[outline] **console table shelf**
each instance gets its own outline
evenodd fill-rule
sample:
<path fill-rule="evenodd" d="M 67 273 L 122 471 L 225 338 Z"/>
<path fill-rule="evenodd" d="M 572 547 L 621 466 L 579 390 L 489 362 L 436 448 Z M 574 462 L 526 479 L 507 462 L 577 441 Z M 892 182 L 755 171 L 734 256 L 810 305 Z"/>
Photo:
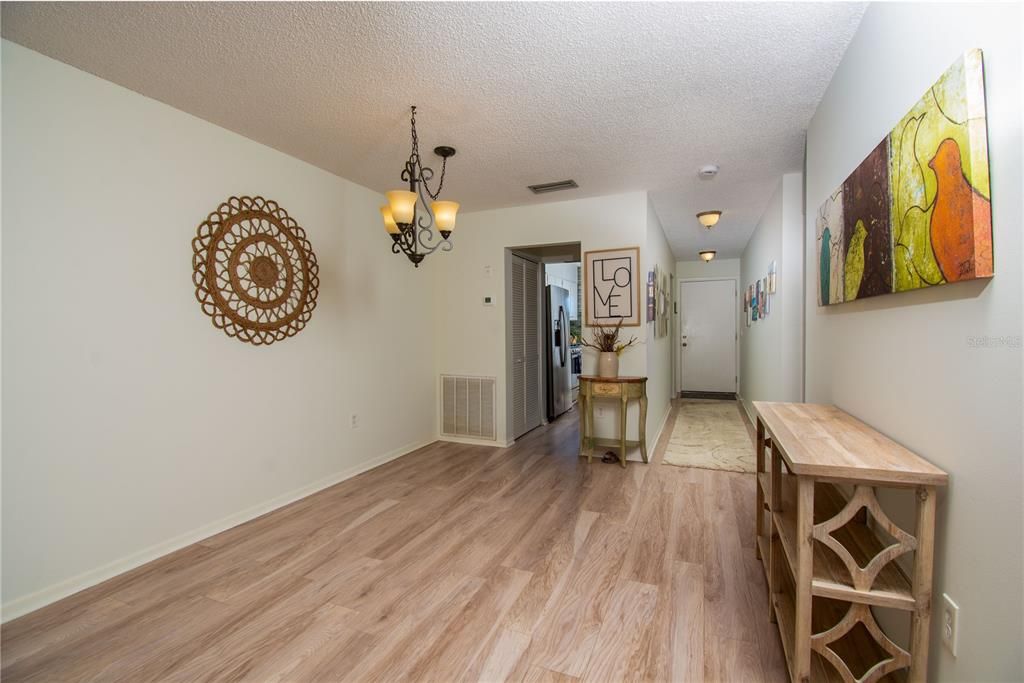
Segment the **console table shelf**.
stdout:
<path fill-rule="evenodd" d="M 847 568 L 837 554 L 821 543 L 815 543 L 813 548 L 814 556 L 811 590 L 813 595 L 869 604 L 913 610 L 915 606 L 910 580 L 896 563 L 885 564 L 878 573 L 871 588 L 867 590 L 859 590 L 854 586 Z M 837 541 L 848 550 L 858 566 L 864 567 L 885 548 L 875 533 L 861 520 L 853 519 L 833 534 Z M 782 475 L 782 510 L 773 513 L 775 526 L 790 566 L 796 566 L 796 480 L 792 475 Z M 820 523 L 836 517 L 848 503 L 842 493 L 833 484 L 819 484 L 815 492 L 814 522 Z"/>
<path fill-rule="evenodd" d="M 822 405 L 754 402 L 757 417 L 756 553 L 764 565 L 770 592 L 769 618 L 778 624 L 791 677 L 795 681 L 844 681 L 848 683 L 870 683 L 880 680 L 925 680 L 931 605 L 931 586 L 936 490 L 947 483 L 946 473 L 835 407 Z M 876 499 L 875 487 L 914 489 L 917 495 L 917 523 L 912 535 L 891 521 Z M 878 607 L 908 611 L 912 617 L 909 649 L 901 648 L 882 631 L 871 610 Z M 895 560 L 907 554 L 914 556 L 910 577 Z"/>

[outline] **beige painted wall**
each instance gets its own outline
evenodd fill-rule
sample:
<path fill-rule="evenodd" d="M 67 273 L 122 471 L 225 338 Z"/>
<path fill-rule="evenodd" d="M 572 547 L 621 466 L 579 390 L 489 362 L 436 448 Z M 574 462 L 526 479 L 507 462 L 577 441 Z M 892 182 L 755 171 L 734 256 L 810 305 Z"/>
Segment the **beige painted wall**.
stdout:
<path fill-rule="evenodd" d="M 740 277 L 740 259 L 716 259 L 707 263 L 700 261 L 677 261 L 675 265 L 677 279 L 696 279 L 710 277 Z"/>
<path fill-rule="evenodd" d="M 301 496 L 433 439 L 435 386 L 430 274 L 391 254 L 377 211 L 380 195 L 174 109 L 5 41 L 2 48 L 3 336 L 3 613 L 7 619 Z M 191 240 L 206 215 L 232 194 L 260 194 L 278 201 L 306 230 L 320 262 L 319 302 L 307 329 L 291 339 L 260 349 L 226 337 L 199 309 L 191 279 Z"/>
<path fill-rule="evenodd" d="M 657 338 L 655 322 L 646 324 L 647 332 L 647 368 L 646 373 L 649 378 L 647 386 L 647 393 L 649 401 L 649 432 L 656 434 L 668 416 L 673 389 L 673 347 L 671 330 L 674 319 L 670 312 L 669 323 L 669 334 Z M 671 273 L 674 269 L 674 257 L 665 235 L 662 225 L 650 201 L 647 201 L 647 231 L 645 265 L 643 270 L 645 274 L 654 269 L 656 264 L 661 273 Z M 670 278 L 670 291 L 675 288 L 675 278 Z M 649 443 L 649 456 L 653 454 L 654 442 Z M 672 296 L 669 308 L 671 313 L 676 297 Z M 641 300 L 646 307 L 646 295 Z"/>
<path fill-rule="evenodd" d="M 1007 681 L 1024 679 L 1022 616 L 1024 612 L 1022 469 L 1022 213 L 1021 4 L 871 4 L 810 124 L 807 142 L 806 258 L 809 284 L 817 279 L 814 218 L 821 203 L 893 127 L 921 95 L 966 49 L 981 48 L 985 56 L 996 277 L 818 308 L 813 285 L 806 290 L 806 392 L 808 401 L 834 403 L 950 472 L 950 487 L 939 499 L 934 604 L 947 592 L 960 606 L 959 654 L 956 659 L 941 646 L 938 618 L 932 624 L 930 678 L 939 681 Z M 912 527 L 909 499 L 885 500 L 899 506 L 899 522 Z"/>
<path fill-rule="evenodd" d="M 741 308 L 743 292 L 749 285 L 767 276 L 771 262 L 775 260 L 777 288 L 767 316 L 746 326 L 746 313 L 741 316 L 740 335 L 741 357 L 740 395 L 748 415 L 754 416 L 752 401 L 801 401 L 803 392 L 803 301 L 804 291 L 802 174 L 792 173 L 783 175 L 743 254 L 741 261 Z"/>

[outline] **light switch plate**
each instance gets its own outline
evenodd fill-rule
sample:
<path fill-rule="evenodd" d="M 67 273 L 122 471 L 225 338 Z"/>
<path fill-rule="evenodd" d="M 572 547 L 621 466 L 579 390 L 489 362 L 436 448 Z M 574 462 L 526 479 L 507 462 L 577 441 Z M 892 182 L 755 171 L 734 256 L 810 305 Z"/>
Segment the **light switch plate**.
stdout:
<path fill-rule="evenodd" d="M 949 594 L 943 594 L 942 606 L 940 616 L 940 625 L 942 632 L 942 642 L 955 658 L 957 656 L 959 607 L 950 597 Z"/>
<path fill-rule="evenodd" d="M 486 306 L 494 306 L 494 301 L 492 296 L 484 296 L 483 299 L 483 305 Z"/>

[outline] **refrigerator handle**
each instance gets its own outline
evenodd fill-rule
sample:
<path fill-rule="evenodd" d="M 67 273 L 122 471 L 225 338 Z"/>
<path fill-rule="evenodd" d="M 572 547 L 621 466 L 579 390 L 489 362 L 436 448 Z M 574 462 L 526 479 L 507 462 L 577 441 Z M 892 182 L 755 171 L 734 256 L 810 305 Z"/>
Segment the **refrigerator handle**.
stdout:
<path fill-rule="evenodd" d="M 564 367 L 566 363 L 566 339 L 568 331 L 567 328 L 568 327 L 563 305 L 559 307 L 558 325 L 561 333 L 558 337 L 559 343 L 559 354 L 561 367 Z"/>

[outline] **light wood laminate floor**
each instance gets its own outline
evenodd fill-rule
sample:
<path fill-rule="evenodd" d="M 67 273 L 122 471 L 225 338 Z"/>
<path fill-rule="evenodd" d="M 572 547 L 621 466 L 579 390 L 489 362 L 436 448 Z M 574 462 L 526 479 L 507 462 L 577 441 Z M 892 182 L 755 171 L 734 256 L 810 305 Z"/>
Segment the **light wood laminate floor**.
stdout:
<path fill-rule="evenodd" d="M 631 462 L 627 468 L 579 459 L 576 414 L 572 412 L 505 449 L 436 443 L 248 523 L 222 533 L 7 624 L 2 629 L 3 681 L 458 681 L 785 681 L 786 675 L 776 628 L 767 621 L 768 603 L 762 570 L 753 553 L 754 476 L 661 465 L 668 425 L 649 465 Z"/>

